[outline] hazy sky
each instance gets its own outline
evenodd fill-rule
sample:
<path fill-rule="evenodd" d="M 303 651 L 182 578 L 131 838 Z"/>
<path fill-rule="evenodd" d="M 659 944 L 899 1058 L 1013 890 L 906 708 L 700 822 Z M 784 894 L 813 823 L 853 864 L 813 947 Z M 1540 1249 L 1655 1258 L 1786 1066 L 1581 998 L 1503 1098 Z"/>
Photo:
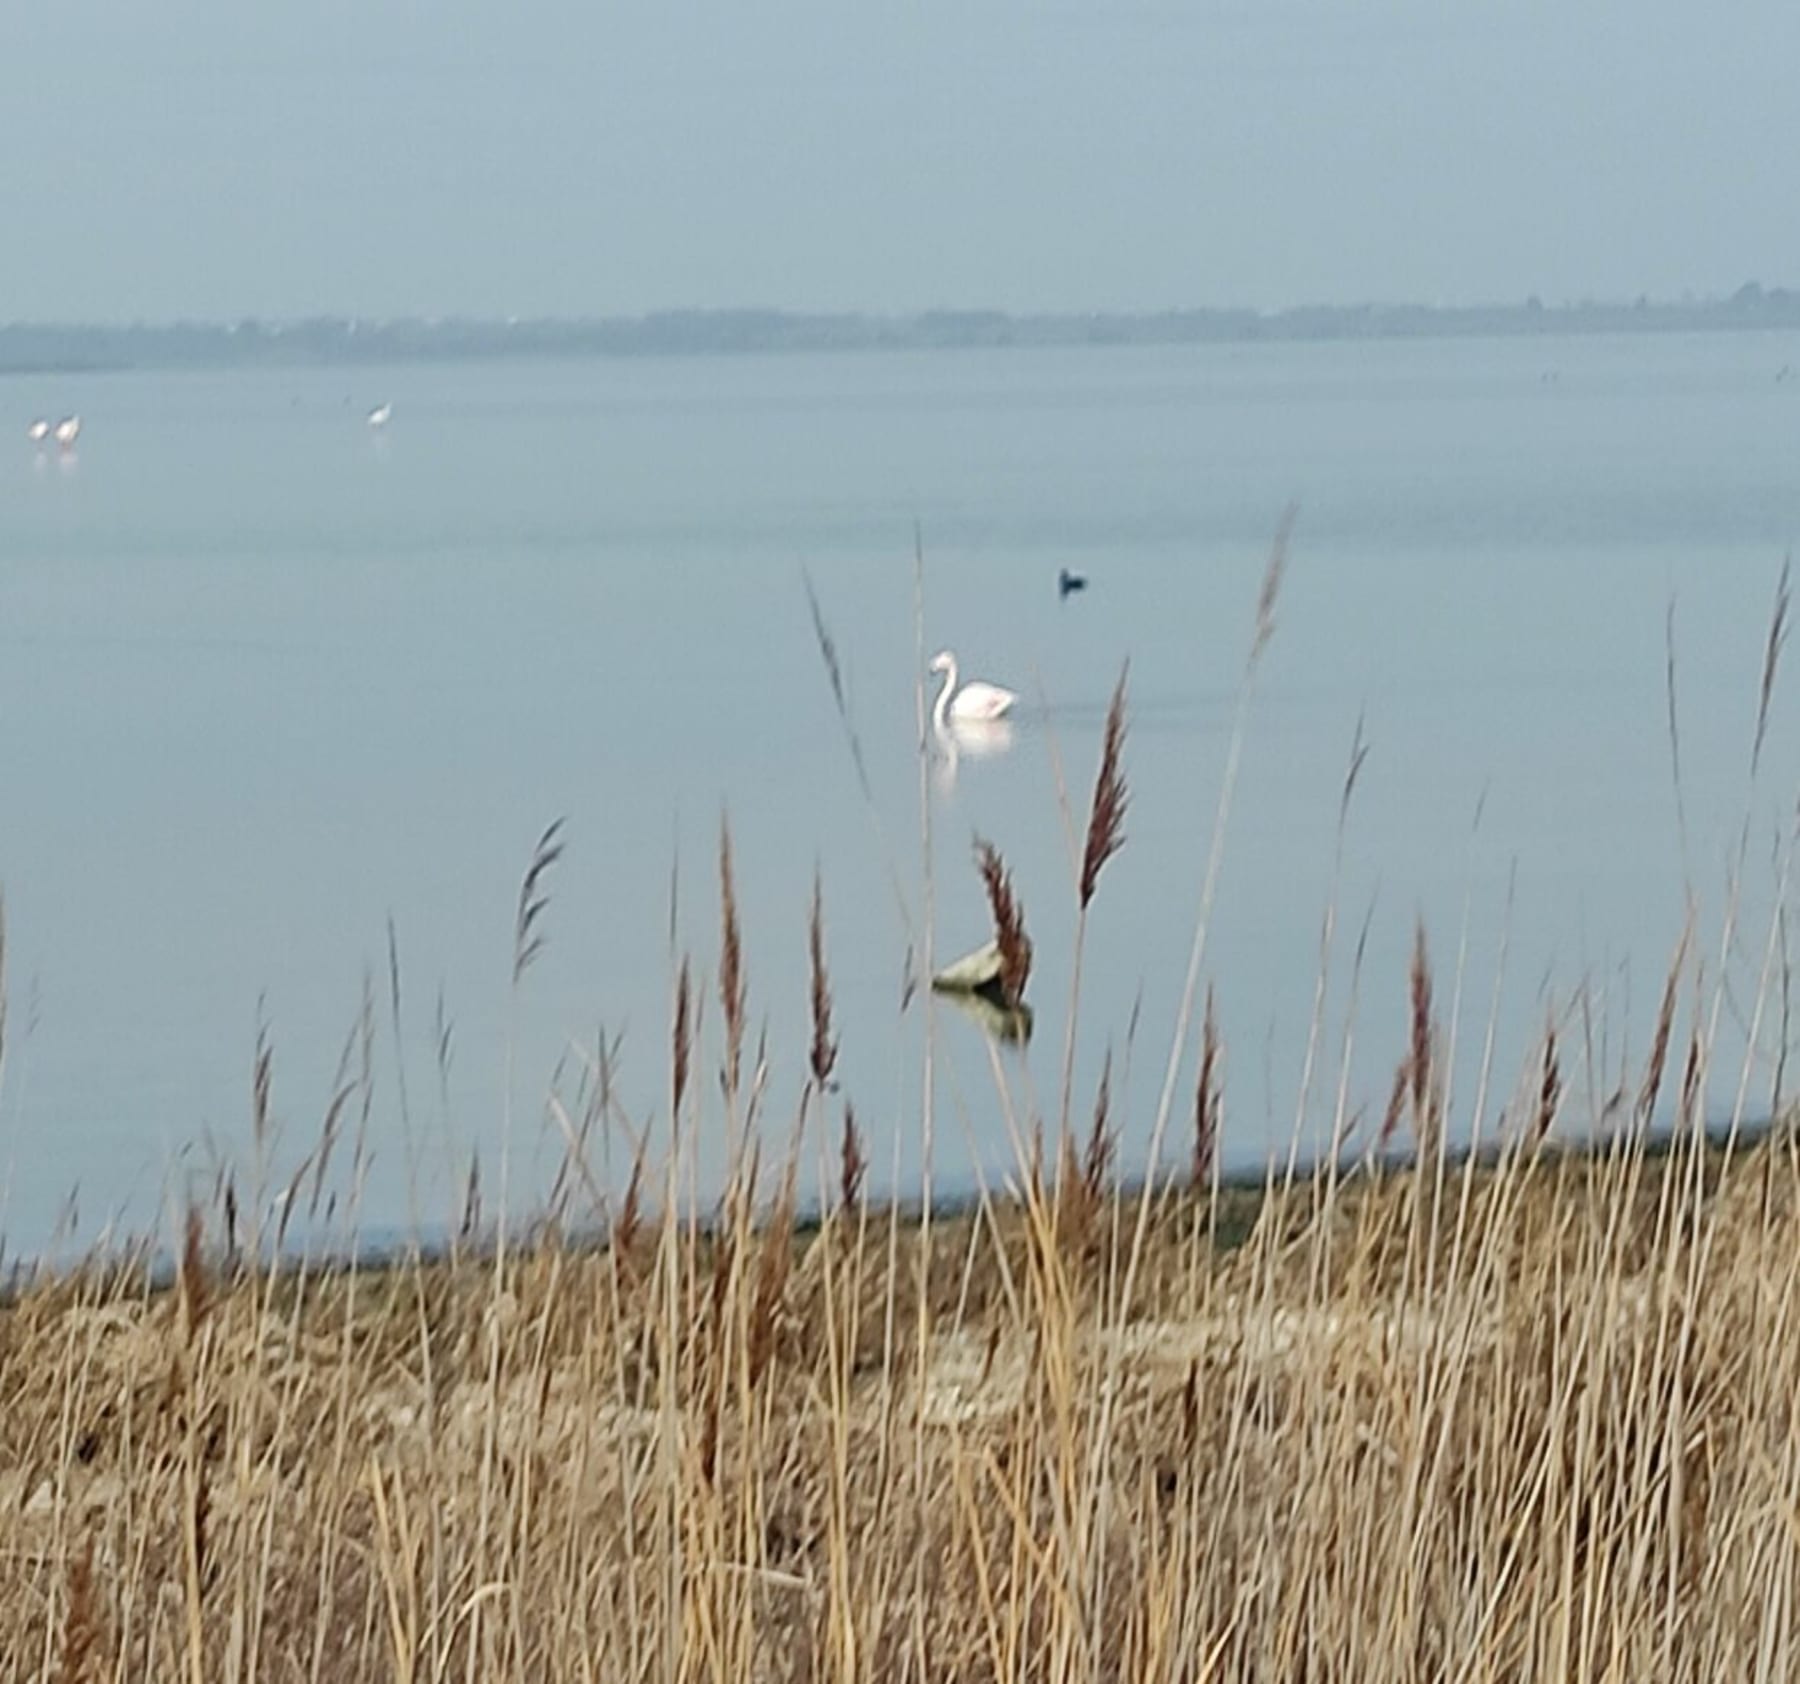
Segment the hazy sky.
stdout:
<path fill-rule="evenodd" d="M 419 313 L 622 313 L 669 306 L 1143 308 L 1198 304 L 1658 296 L 1800 281 L 1800 5 L 1780 0 L 1702 6 L 1682 0 L 1041 0 L 153 0 L 0 0 L 0 319 Z"/>

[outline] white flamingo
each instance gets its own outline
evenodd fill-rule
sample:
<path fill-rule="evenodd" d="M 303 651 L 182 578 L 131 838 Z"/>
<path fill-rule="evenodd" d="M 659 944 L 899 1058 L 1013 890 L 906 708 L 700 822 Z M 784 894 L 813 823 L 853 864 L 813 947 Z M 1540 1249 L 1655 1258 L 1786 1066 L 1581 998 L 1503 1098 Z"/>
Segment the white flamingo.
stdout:
<path fill-rule="evenodd" d="M 379 429 L 385 427 L 391 419 L 393 408 L 392 401 L 385 401 L 368 413 L 367 424 L 372 428 Z"/>
<path fill-rule="evenodd" d="M 51 424 L 47 419 L 39 417 L 33 420 L 27 430 L 27 436 L 30 442 L 40 445 L 47 439 L 51 431 Z"/>
<path fill-rule="evenodd" d="M 54 438 L 62 449 L 69 450 L 73 448 L 80 433 L 82 425 L 81 419 L 78 414 L 68 416 L 57 423 L 54 429 Z"/>
<path fill-rule="evenodd" d="M 1018 698 L 1014 692 L 983 681 L 973 679 L 959 689 L 957 663 L 953 653 L 947 650 L 938 654 L 931 662 L 930 671 L 946 675 L 932 714 L 934 723 L 941 732 L 947 725 L 997 721 L 1009 712 Z"/>

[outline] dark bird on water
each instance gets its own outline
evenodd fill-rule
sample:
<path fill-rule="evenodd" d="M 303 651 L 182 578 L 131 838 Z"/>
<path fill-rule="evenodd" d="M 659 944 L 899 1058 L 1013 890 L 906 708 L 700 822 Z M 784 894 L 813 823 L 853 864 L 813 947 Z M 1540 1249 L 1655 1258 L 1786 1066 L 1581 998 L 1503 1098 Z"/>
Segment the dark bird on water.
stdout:
<path fill-rule="evenodd" d="M 1069 595 L 1086 589 L 1088 581 L 1085 576 L 1073 573 L 1065 568 L 1059 571 L 1058 582 L 1059 599 L 1066 599 Z"/>

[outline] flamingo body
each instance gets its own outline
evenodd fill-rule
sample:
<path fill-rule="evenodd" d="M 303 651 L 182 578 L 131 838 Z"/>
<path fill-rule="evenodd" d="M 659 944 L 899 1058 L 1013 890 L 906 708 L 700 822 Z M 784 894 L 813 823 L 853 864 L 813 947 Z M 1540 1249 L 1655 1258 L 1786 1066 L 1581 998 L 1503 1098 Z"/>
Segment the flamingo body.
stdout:
<path fill-rule="evenodd" d="M 960 689 L 952 699 L 949 710 L 950 716 L 954 721 L 987 722 L 999 719 L 1009 711 L 1017 699 L 1014 693 L 1004 688 L 981 681 L 971 681 Z"/>
<path fill-rule="evenodd" d="M 1008 713 L 1018 699 L 1014 692 L 984 681 L 973 680 L 959 688 L 956 660 L 952 652 L 944 651 L 934 658 L 930 670 L 946 675 L 934 709 L 934 719 L 940 730 L 948 723 L 976 723 L 997 721 Z"/>

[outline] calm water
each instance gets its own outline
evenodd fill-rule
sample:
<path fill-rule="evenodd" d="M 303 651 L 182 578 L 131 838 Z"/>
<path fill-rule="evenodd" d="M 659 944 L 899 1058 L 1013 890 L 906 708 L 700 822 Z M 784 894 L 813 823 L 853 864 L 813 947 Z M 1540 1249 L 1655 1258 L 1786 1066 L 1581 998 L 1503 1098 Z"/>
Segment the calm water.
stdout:
<path fill-rule="evenodd" d="M 407 1221 L 405 1126 L 421 1141 L 420 1208 L 441 1222 L 472 1147 L 492 1189 L 503 1127 L 513 900 L 536 834 L 566 815 L 543 954 L 516 1001 L 511 1110 L 514 1183 L 542 1190 L 559 1153 L 544 1102 L 601 1034 L 620 1037 L 620 1092 L 641 1122 L 666 1102 L 671 882 L 680 942 L 706 974 L 716 959 L 715 826 L 729 808 L 737 840 L 753 1017 L 769 1026 L 768 1124 L 785 1140 L 800 1094 L 809 882 L 822 869 L 846 1091 L 858 1103 L 883 1180 L 917 1185 L 921 1006 L 899 1013 L 906 940 L 890 870 L 918 909 L 912 523 L 924 531 L 926 642 L 1028 695 L 1010 750 L 933 783 L 940 956 L 986 936 L 969 837 L 993 837 L 1013 865 L 1038 949 L 1030 1079 L 1048 1104 L 1059 1074 L 1073 896 L 1048 747 L 1054 738 L 1085 808 L 1105 701 L 1122 659 L 1132 660 L 1129 840 L 1094 909 L 1078 1084 L 1089 1094 L 1107 1041 L 1126 1059 L 1126 1158 L 1141 1152 L 1169 1044 L 1263 557 L 1283 503 L 1300 500 L 1293 559 L 1251 720 L 1207 959 L 1228 1046 L 1226 1159 L 1254 1163 L 1293 1133 L 1343 773 L 1359 712 L 1371 747 L 1346 834 L 1322 1086 L 1334 1086 L 1356 929 L 1370 916 L 1350 1089 L 1379 1113 L 1405 1029 L 1405 958 L 1423 915 L 1447 998 L 1467 907 L 1462 1113 L 1505 941 L 1495 1112 L 1550 1004 L 1595 989 L 1595 1050 L 1641 1043 L 1682 913 L 1683 868 L 1664 718 L 1664 617 L 1675 597 L 1690 851 L 1714 949 L 1732 839 L 1753 815 L 1742 980 L 1752 994 L 1773 894 L 1770 852 L 1800 781 L 1800 691 L 1780 688 L 1759 789 L 1747 776 L 1762 641 L 1782 555 L 1800 529 L 1800 383 L 1774 379 L 1800 352 L 1790 338 L 1710 338 L 583 363 L 348 372 L 0 379 L 0 819 L 10 1010 L 0 1130 L 10 1248 L 42 1246 L 77 1188 L 78 1240 L 117 1217 L 141 1225 L 217 1160 L 250 1161 L 251 1064 L 259 1019 L 274 1045 L 275 1175 L 311 1147 L 369 976 L 380 1004 L 364 1217 L 371 1228 Z M 979 1032 L 941 1010 L 936 1164 L 941 1183 L 1011 1160 Z M 879 814 L 863 802 L 814 645 L 801 569 L 811 571 L 849 676 Z M 24 421 L 77 408 L 87 421 L 76 462 L 34 461 Z M 402 1117 L 386 995 L 387 918 L 398 932 L 408 1110 Z M 439 991 L 454 1029 L 447 1083 L 440 1083 L 433 1022 Z M 1058 602 L 1061 565 L 1090 575 L 1087 594 Z M 385 397 L 396 417 L 378 438 L 360 417 Z"/>

